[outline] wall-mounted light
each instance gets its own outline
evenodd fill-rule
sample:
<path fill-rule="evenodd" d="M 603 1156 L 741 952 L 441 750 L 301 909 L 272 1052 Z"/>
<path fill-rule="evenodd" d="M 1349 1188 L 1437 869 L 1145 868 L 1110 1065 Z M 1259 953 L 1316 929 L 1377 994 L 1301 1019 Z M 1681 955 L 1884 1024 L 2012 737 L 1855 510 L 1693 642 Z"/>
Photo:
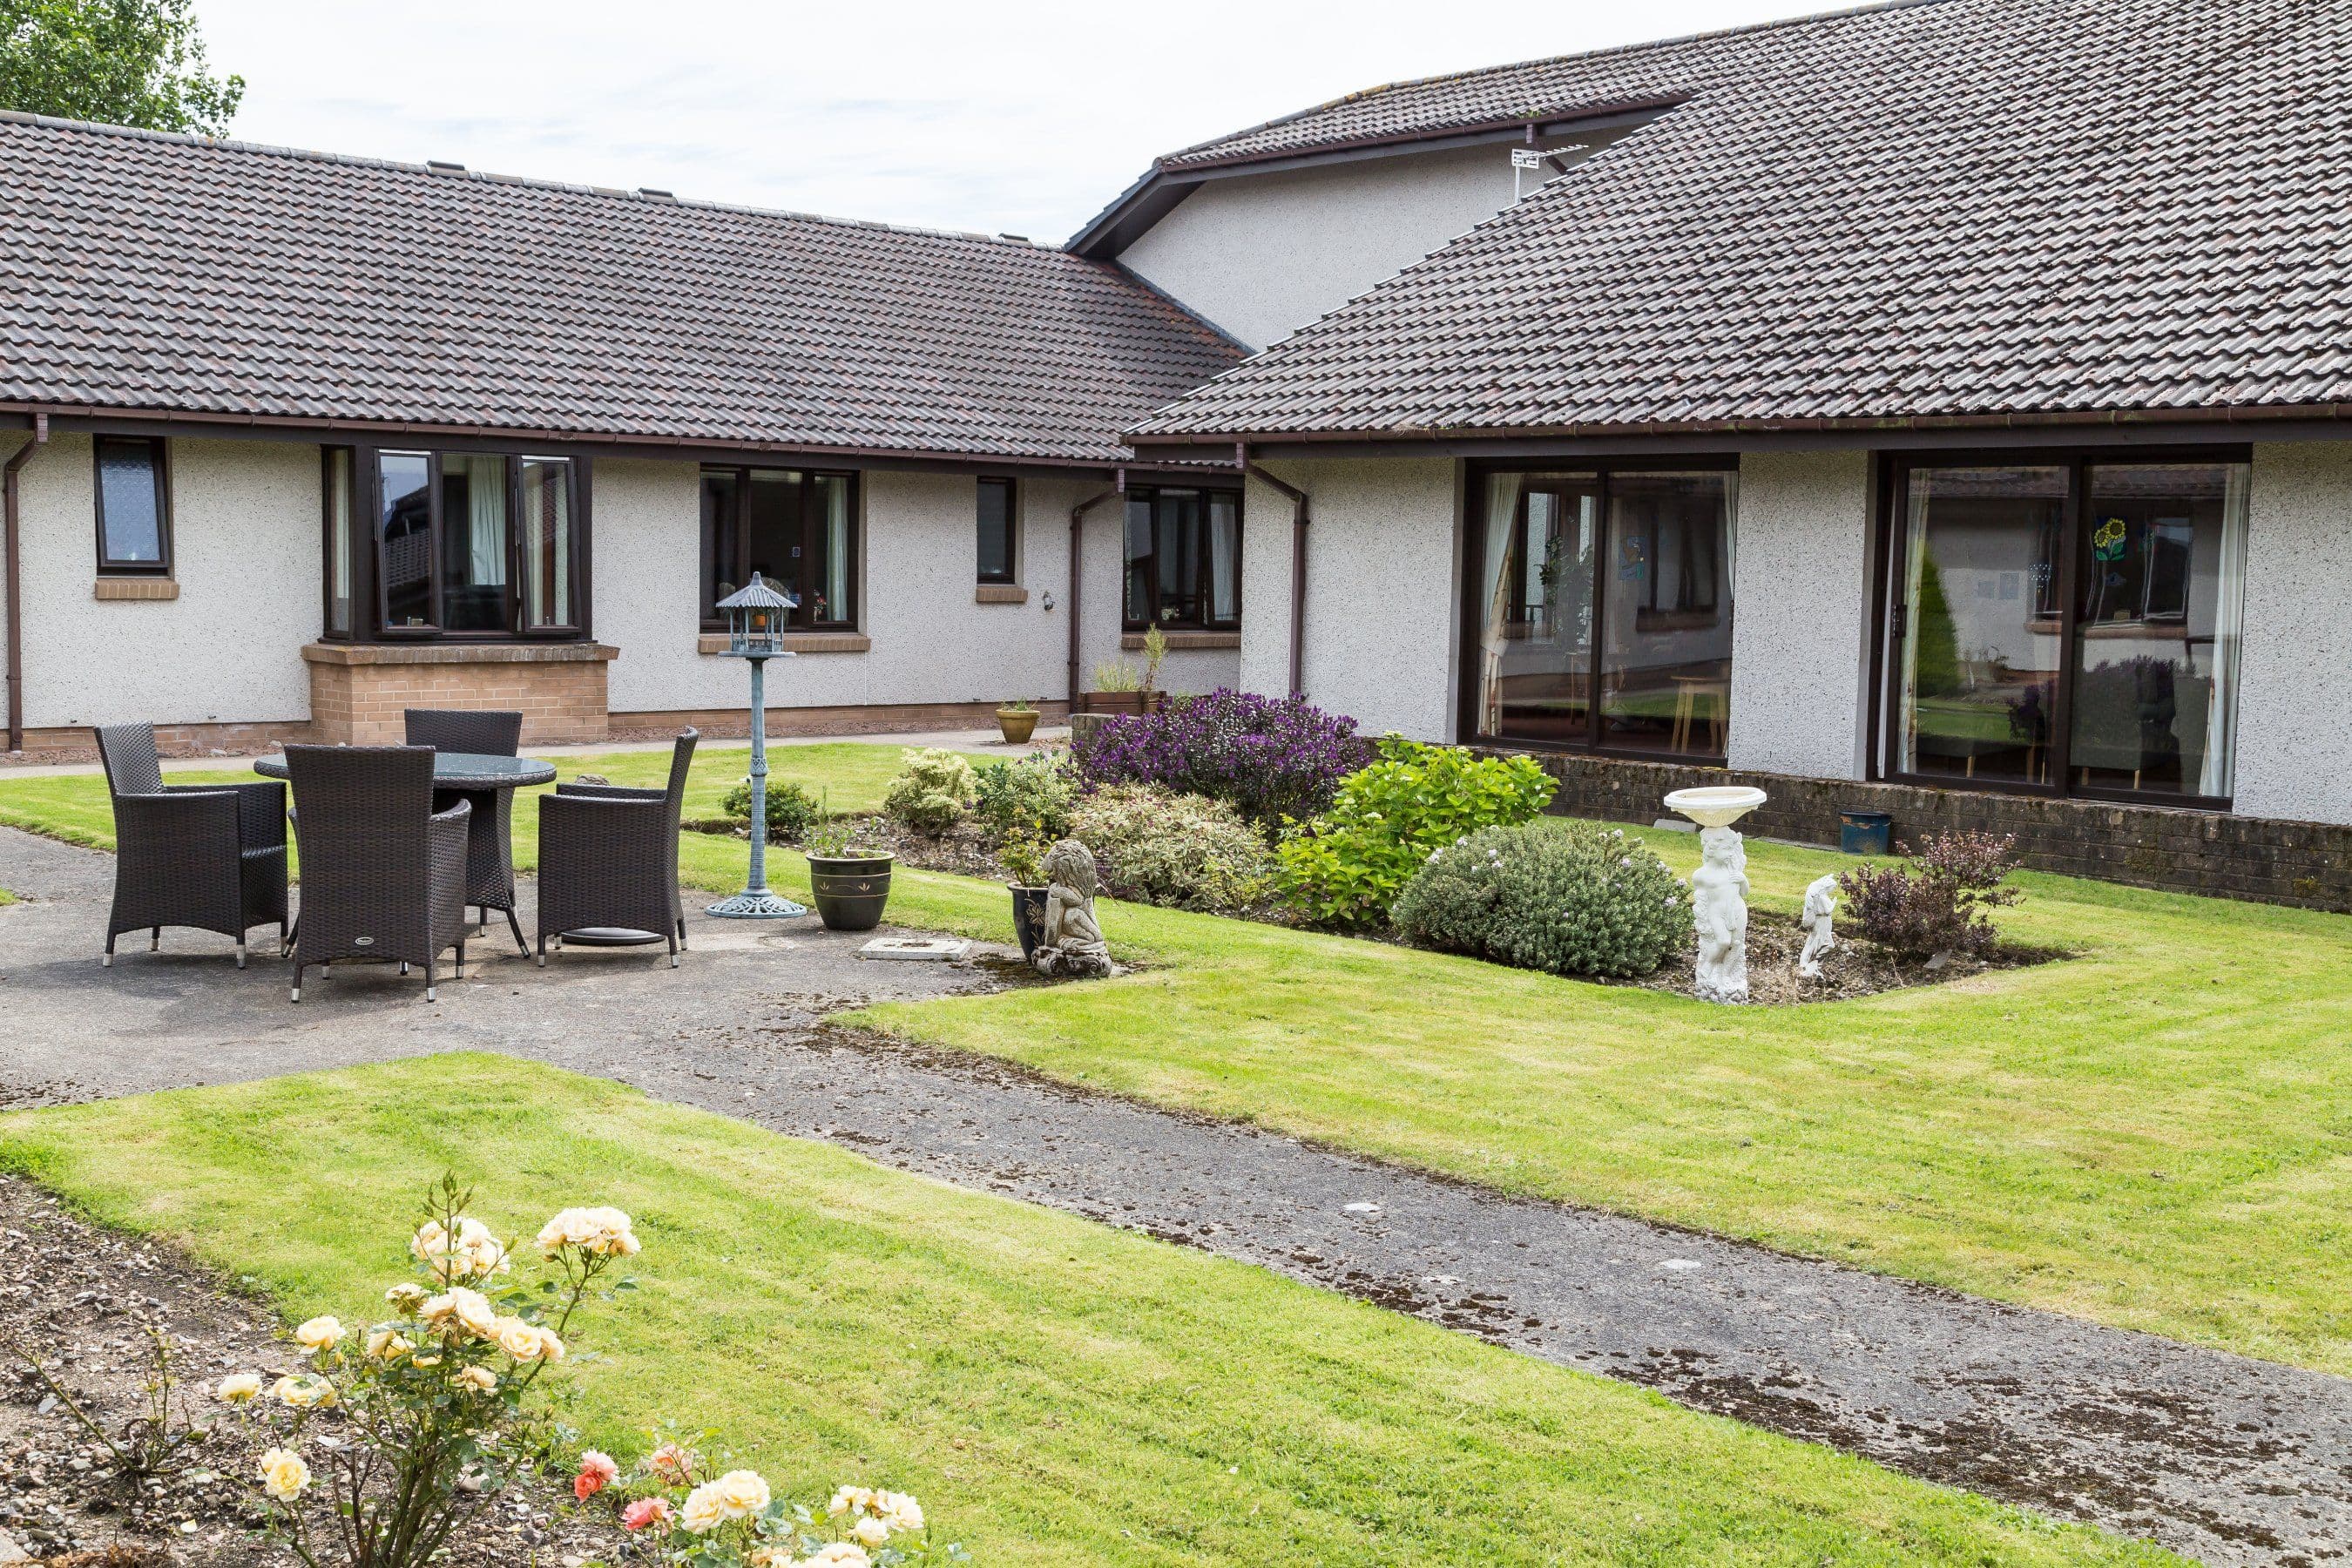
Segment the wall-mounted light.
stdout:
<path fill-rule="evenodd" d="M 1042 593 L 1042 608 L 1048 613 L 1055 608 L 1055 604 L 1054 596 L 1049 589 Z"/>

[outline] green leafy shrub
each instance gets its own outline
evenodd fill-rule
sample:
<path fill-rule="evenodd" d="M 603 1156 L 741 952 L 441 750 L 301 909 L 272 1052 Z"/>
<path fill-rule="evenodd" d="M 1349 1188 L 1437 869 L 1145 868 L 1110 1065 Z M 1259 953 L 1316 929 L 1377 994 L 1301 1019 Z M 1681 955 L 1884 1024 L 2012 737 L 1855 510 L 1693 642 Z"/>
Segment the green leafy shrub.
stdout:
<path fill-rule="evenodd" d="M 1290 835 L 1279 847 L 1276 887 L 1283 899 L 1307 922 L 1351 930 L 1384 926 L 1396 899 L 1433 851 L 1485 827 L 1525 823 L 1539 814 L 1555 791 L 1554 781 L 1528 758 L 1478 758 L 1465 748 L 1426 745 L 1391 736 L 1379 742 L 1379 760 L 1342 780 L 1330 809 Z"/>
<path fill-rule="evenodd" d="M 975 814 L 993 839 L 999 842 L 1016 836 L 1053 840 L 1068 835 L 1071 808 L 1076 795 L 1076 783 L 1061 759 L 1043 753 L 1034 753 L 1014 761 L 991 761 L 975 771 Z"/>
<path fill-rule="evenodd" d="M 768 826 L 772 839 L 797 843 L 821 815 L 818 800 L 801 784 L 770 777 L 766 794 Z M 752 812 L 751 782 L 745 778 L 721 796 L 721 811 L 727 816 L 748 825 Z"/>
<path fill-rule="evenodd" d="M 940 749 L 908 750 L 903 771 L 892 780 L 884 797 L 883 813 L 893 820 L 933 837 L 945 834 L 971 810 L 976 798 L 976 780 L 969 763 L 958 753 Z"/>
<path fill-rule="evenodd" d="M 1120 898 L 1173 908 L 1217 913 L 1241 913 L 1264 900 L 1269 889 L 1270 855 L 1264 840 L 1232 805 L 1199 795 L 1179 795 L 1150 785 L 1109 785 L 1080 797 L 1073 812 L 1070 834 L 1094 852 L 1104 889 Z"/>
<path fill-rule="evenodd" d="M 1560 974 L 1626 976 L 1648 974 L 1691 940 L 1692 918 L 1687 889 L 1649 847 L 1622 831 L 1586 825 L 1529 825 L 1483 829 L 1433 853 L 1394 903 L 1397 928 L 1418 944 Z"/>

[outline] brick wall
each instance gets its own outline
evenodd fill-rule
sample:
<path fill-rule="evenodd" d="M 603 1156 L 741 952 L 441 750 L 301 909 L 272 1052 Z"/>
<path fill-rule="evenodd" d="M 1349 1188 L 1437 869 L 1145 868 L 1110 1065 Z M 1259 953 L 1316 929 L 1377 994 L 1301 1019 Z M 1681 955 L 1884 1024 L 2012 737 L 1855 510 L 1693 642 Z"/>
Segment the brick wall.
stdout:
<path fill-rule="evenodd" d="M 404 738 L 404 710 L 409 708 L 519 710 L 523 715 L 522 742 L 527 745 L 603 741 L 609 735 L 606 666 L 616 651 L 598 645 L 426 645 L 398 647 L 315 644 L 303 651 L 310 668 L 312 738 L 324 743 L 397 744 Z"/>
<path fill-rule="evenodd" d="M 765 729 L 770 736 L 842 735 L 995 728 L 996 703 L 986 701 L 969 702 L 824 706 L 771 706 Z M 617 731 L 671 733 L 690 725 L 709 738 L 740 738 L 749 734 L 749 705 L 735 708 L 631 711 L 612 714 L 611 722 Z M 1061 724 L 1067 716 L 1067 703 L 1060 700 L 1036 702 L 1040 727 Z"/>
<path fill-rule="evenodd" d="M 2352 912 L 2352 828 L 2200 811 L 1822 779 L 1559 753 L 1529 753 L 1559 783 L 1551 810 L 1567 815 L 1646 823 L 1666 815 L 1661 798 L 1671 790 L 1699 785 L 1751 784 L 1767 792 L 1769 803 L 1741 822 L 1741 829 L 1755 836 L 1835 846 L 1841 809 L 1879 810 L 1891 815 L 1896 842 L 1940 829 L 1970 829 L 2014 835 L 2025 863 L 2034 868 L 2158 889 Z"/>

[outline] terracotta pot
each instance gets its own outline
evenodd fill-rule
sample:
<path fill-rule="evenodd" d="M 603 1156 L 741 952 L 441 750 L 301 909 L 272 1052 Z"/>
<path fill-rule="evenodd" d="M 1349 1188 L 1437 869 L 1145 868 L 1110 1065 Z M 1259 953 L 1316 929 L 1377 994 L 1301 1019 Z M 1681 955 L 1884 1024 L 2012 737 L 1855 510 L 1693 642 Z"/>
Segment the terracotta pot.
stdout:
<path fill-rule="evenodd" d="M 895 856 L 885 854 L 834 858 L 808 856 L 814 903 L 826 929 L 857 932 L 875 929 L 879 923 L 889 895 Z"/>
<path fill-rule="evenodd" d="M 1042 886 L 1028 886 L 1008 883 L 1012 897 L 1013 921 L 1025 963 L 1032 961 L 1043 933 L 1048 889 Z"/>
<path fill-rule="evenodd" d="M 1087 711 L 1114 715 L 1139 715 L 1144 712 L 1145 694 L 1139 691 L 1108 691 L 1094 690 L 1083 693 L 1082 701 Z"/>
<path fill-rule="evenodd" d="M 1009 744 L 1023 744 L 1029 742 L 1035 729 L 1039 716 L 1035 710 L 1018 710 L 1000 707 L 995 711 L 1003 739 Z"/>

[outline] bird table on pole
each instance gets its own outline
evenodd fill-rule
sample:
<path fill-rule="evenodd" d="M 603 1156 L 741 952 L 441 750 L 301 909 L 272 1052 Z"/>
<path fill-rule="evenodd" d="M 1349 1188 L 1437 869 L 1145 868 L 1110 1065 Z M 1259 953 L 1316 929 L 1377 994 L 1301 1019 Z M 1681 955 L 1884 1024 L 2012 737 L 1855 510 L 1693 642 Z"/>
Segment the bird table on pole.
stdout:
<path fill-rule="evenodd" d="M 749 584 L 716 605 L 726 616 L 730 630 L 729 656 L 748 659 L 751 671 L 751 827 L 749 879 L 744 891 L 708 907 L 707 912 L 715 917 L 737 919 L 788 918 L 806 914 L 805 907 L 772 892 L 766 883 L 765 864 L 768 830 L 767 776 L 764 728 L 764 664 L 771 658 L 794 657 L 782 644 L 788 613 L 798 606 L 797 599 L 770 584 L 755 571 Z"/>

